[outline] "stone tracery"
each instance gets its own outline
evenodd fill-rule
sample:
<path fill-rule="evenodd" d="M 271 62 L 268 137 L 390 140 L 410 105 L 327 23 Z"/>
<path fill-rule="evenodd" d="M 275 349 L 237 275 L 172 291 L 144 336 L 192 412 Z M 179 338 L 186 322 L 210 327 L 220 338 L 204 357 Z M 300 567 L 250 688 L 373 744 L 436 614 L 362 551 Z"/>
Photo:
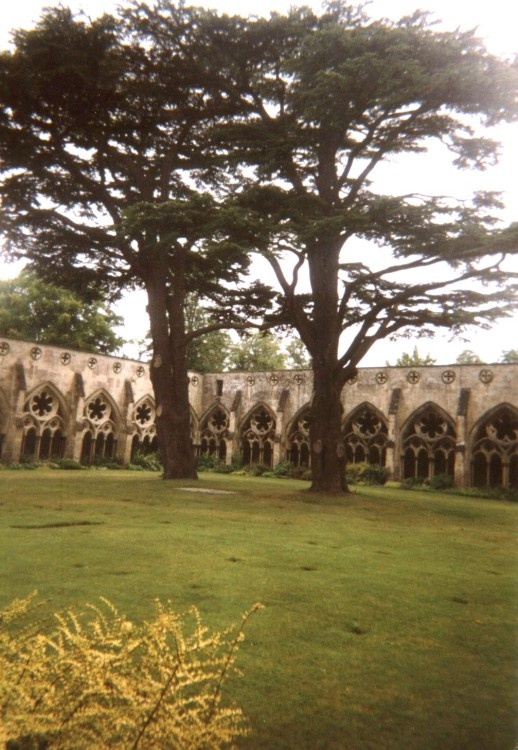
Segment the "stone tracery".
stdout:
<path fill-rule="evenodd" d="M 133 436 L 132 441 L 131 456 L 133 457 L 137 451 L 145 455 L 158 451 L 158 443 L 155 419 L 156 419 L 156 413 L 154 401 L 151 397 L 146 396 L 137 403 L 133 408 L 132 421 L 132 430 Z"/>
<path fill-rule="evenodd" d="M 61 458 L 65 447 L 64 428 L 64 410 L 57 393 L 51 385 L 43 385 L 34 390 L 25 401 L 23 409 L 23 437 L 21 449 L 21 457 L 26 460 L 47 460 Z"/>
<path fill-rule="evenodd" d="M 518 411 L 509 405 L 504 404 L 499 406 L 484 418 L 475 430 L 472 453 L 472 481 L 475 486 L 487 487 L 510 486 L 518 487 Z"/>
<path fill-rule="evenodd" d="M 216 405 L 201 422 L 200 427 L 200 454 L 216 455 L 221 460 L 225 460 L 227 453 L 227 439 L 229 436 L 229 415 L 221 406 Z"/>
<path fill-rule="evenodd" d="M 81 461 L 88 465 L 102 460 L 115 458 L 117 429 L 116 418 L 116 411 L 108 395 L 102 391 L 91 395 L 85 403 L 84 412 L 84 430 L 81 454 Z"/>
<path fill-rule="evenodd" d="M 424 404 L 408 421 L 406 428 L 403 432 L 403 478 L 413 478 L 426 479 L 438 474 L 447 474 L 453 477 L 456 438 L 453 420 L 434 404 Z"/>
<path fill-rule="evenodd" d="M 271 467 L 273 462 L 273 451 L 275 435 L 275 418 L 268 408 L 262 405 L 258 405 L 252 411 L 245 420 L 241 432 L 241 443 L 243 458 L 243 463 L 245 466 L 259 464 Z"/>
<path fill-rule="evenodd" d="M 387 423 L 371 404 L 362 404 L 345 420 L 343 430 L 346 447 L 346 457 L 347 463 L 365 463 L 381 465 L 385 465 L 386 451 L 386 446 L 388 439 Z"/>

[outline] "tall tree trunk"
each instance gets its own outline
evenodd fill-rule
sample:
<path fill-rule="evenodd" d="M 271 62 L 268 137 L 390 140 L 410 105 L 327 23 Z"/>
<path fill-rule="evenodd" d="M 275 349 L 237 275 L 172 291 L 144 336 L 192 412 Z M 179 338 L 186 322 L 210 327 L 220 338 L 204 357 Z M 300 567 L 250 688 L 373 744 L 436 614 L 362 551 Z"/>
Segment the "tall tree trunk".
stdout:
<path fill-rule="evenodd" d="M 312 478 L 311 490 L 317 492 L 349 492 L 345 475 L 346 460 L 345 453 L 345 446 L 342 429 L 341 379 L 337 379 L 335 370 L 328 367 L 319 367 L 314 365 L 314 394 L 311 407 L 310 433 Z"/>
<path fill-rule="evenodd" d="M 190 406 L 189 401 L 189 383 L 183 325 L 183 309 L 181 290 L 173 306 L 168 296 L 167 281 L 167 269 L 161 268 L 159 263 L 152 263 L 147 280 L 148 308 L 153 346 L 153 357 L 150 372 L 156 403 L 156 416 L 158 440 L 164 467 L 163 479 L 196 479 L 195 455 L 191 437 Z"/>
<path fill-rule="evenodd" d="M 340 239 L 326 243 L 316 244 L 308 257 L 311 284 L 313 292 L 314 303 L 311 340 L 312 344 L 310 352 L 312 356 L 314 380 L 314 392 L 312 401 L 310 430 L 312 473 L 313 480 L 311 490 L 317 492 L 348 492 L 345 474 L 345 448 L 342 430 L 342 414 L 341 393 L 344 381 L 342 372 L 338 365 L 338 351 L 341 328 L 339 317 L 337 285 Z"/>

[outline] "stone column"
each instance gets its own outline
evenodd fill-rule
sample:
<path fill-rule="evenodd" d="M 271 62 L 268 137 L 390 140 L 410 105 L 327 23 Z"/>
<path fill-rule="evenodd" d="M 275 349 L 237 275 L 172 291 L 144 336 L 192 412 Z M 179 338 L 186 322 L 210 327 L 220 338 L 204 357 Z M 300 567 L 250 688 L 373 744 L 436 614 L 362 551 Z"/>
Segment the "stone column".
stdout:
<path fill-rule="evenodd" d="M 466 467 L 466 420 L 464 415 L 457 415 L 456 424 L 456 431 L 457 439 L 454 458 L 454 482 L 457 487 L 465 487 L 469 485 L 469 461 Z"/>

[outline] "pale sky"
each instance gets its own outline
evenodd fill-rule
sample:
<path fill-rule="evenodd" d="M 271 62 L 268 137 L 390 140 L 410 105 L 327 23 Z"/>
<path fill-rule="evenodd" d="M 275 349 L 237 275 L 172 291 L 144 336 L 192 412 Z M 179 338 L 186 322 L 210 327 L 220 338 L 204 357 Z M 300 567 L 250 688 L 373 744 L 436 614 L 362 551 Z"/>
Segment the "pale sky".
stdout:
<path fill-rule="evenodd" d="M 472 0 L 373 0 L 366 9 L 372 17 L 385 17 L 396 19 L 411 13 L 417 8 L 429 11 L 434 19 L 441 21 L 440 26 L 449 29 L 461 28 L 465 30 L 474 28 L 492 53 L 507 57 L 517 54 L 518 5 L 509 0 L 494 0 L 487 2 Z M 506 207 L 501 219 L 506 222 L 518 221 L 518 125 L 501 127 L 495 135 L 503 144 L 499 164 L 486 173 L 461 172 L 451 169 L 444 160 L 420 158 L 418 173 L 410 165 L 403 164 L 399 170 L 402 182 L 429 193 L 444 193 L 446 184 L 448 193 L 460 198 L 477 189 L 502 191 Z M 488 362 L 497 361 L 502 350 L 518 348 L 518 314 L 513 319 L 500 322 L 490 331 L 477 331 L 466 336 L 468 341 L 449 342 L 446 337 L 438 336 L 434 339 L 410 340 L 377 343 L 362 362 L 363 366 L 383 366 L 387 360 L 394 362 L 402 352 L 412 350 L 416 342 L 422 354 L 430 353 L 441 364 L 452 363 L 463 349 L 471 349 Z M 3 0 L 0 9 L 0 46 L 4 48 L 8 46 L 10 30 L 16 28 L 30 28 L 39 17 L 43 8 L 60 4 L 51 0 Z M 319 7 L 319 2 L 294 3 L 287 0 L 250 0 L 246 3 L 239 3 L 234 0 L 193 0 L 192 4 L 215 8 L 224 12 L 246 14 L 266 14 L 271 10 L 286 11 L 290 5 L 304 4 Z M 122 334 L 127 338 L 142 338 L 148 329 L 144 295 L 136 294 L 118 308 L 118 312 L 124 315 L 127 325 Z M 62 4 L 93 17 L 112 10 L 125 3 L 114 0 L 62 0 Z M 18 267 L 7 266 L 0 261 L 0 279 L 16 275 Z M 379 175 L 379 189 L 388 191 L 384 181 L 393 180 L 393 170 L 388 169 Z M 134 356 L 134 350 L 128 350 L 129 356 Z"/>

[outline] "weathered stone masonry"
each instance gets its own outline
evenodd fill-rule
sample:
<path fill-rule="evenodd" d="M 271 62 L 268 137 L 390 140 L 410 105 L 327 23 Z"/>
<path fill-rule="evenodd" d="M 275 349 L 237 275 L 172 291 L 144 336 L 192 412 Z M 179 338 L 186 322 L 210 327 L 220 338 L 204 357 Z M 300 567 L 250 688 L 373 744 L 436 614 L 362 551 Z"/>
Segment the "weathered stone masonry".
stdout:
<path fill-rule="evenodd" d="M 348 461 L 386 464 L 393 479 L 446 473 L 454 475 L 457 485 L 518 486 L 518 364 L 364 368 L 343 388 L 343 425 Z M 46 460 L 67 457 L 89 464 L 104 458 L 116 458 L 127 464 L 136 449 L 146 452 L 156 449 L 155 406 L 147 363 L 5 339 L 0 341 L 0 460 L 5 464 L 31 459 Z M 284 459 L 301 466 L 309 465 L 309 406 L 312 394 L 312 375 L 310 371 L 279 371 L 246 373 L 190 374 L 192 437 L 199 453 L 214 453 L 229 463 L 234 453 L 241 453 L 246 464 L 260 463 L 271 466 Z"/>

